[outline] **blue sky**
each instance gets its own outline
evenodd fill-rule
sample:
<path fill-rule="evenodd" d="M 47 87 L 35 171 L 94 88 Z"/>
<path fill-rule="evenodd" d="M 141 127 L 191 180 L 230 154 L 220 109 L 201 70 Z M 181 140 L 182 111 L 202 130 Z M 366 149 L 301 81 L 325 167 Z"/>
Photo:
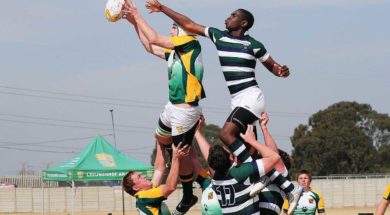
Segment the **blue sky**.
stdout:
<path fill-rule="evenodd" d="M 0 63 L 1 67 L 0 98 L 0 175 L 14 175 L 24 162 L 29 168 L 39 171 L 49 165 L 64 161 L 73 156 L 90 142 L 96 134 L 106 135 L 106 139 L 113 144 L 111 117 L 109 110 L 114 109 L 115 132 L 118 149 L 138 160 L 149 162 L 150 154 L 154 145 L 153 134 L 159 115 L 167 100 L 167 78 L 165 62 L 145 52 L 136 37 L 133 28 L 123 20 L 115 23 L 108 22 L 104 16 L 105 1 L 22 1 L 2 1 L 2 18 L 0 22 Z M 255 16 L 255 25 L 250 31 L 250 35 L 262 42 L 275 60 L 290 67 L 291 75 L 288 79 L 281 79 L 274 76 L 259 63 L 256 70 L 257 81 L 264 92 L 270 119 L 270 129 L 280 148 L 290 151 L 292 147 L 289 138 L 300 123 L 306 123 L 310 115 L 339 101 L 355 101 L 369 104 L 378 112 L 388 114 L 390 109 L 389 95 L 390 89 L 388 68 L 390 57 L 390 31 L 386 24 L 389 19 L 390 1 L 347 0 L 341 1 L 304 0 L 298 1 L 263 1 L 247 0 L 241 1 L 223 0 L 206 1 L 166 0 L 161 2 L 185 14 L 200 24 L 224 29 L 224 19 L 237 8 L 249 9 Z M 219 65 L 216 51 L 212 43 L 206 38 L 200 38 L 203 49 L 203 58 L 205 66 L 204 84 L 207 98 L 201 103 L 207 122 L 222 126 L 230 110 L 230 97 Z M 148 14 L 143 1 L 136 0 L 139 9 L 150 24 L 162 34 L 169 34 L 172 21 L 162 14 Z"/>

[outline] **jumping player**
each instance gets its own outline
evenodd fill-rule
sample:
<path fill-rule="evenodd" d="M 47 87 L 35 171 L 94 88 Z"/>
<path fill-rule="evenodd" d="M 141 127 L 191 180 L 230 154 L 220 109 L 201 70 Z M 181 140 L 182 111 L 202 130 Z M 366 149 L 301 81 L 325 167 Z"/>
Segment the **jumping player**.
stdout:
<path fill-rule="evenodd" d="M 163 172 L 165 166 L 163 152 L 163 148 L 169 148 L 172 142 L 175 146 L 181 142 L 185 145 L 191 145 L 196 127 L 201 114 L 201 109 L 198 103 L 201 99 L 205 98 L 205 93 L 201 82 L 203 77 L 203 65 L 201 61 L 201 47 L 196 37 L 189 35 L 175 23 L 172 28 L 172 37 L 159 35 L 156 31 L 152 29 L 139 13 L 135 5 L 131 2 L 127 2 L 124 11 L 124 16 L 129 22 L 133 24 L 140 40 L 148 52 L 167 61 L 168 65 L 169 89 L 169 101 L 164 110 L 160 116 L 156 133 L 157 144 L 156 167 L 157 171 L 155 181 L 159 181 Z M 184 165 L 180 165 L 180 177 L 183 188 L 183 197 L 181 201 L 173 212 L 176 215 L 184 214 L 197 202 L 197 198 L 193 193 L 192 187 L 194 171 L 199 165 L 199 161 L 194 157 L 197 153 L 189 153 L 194 156 L 183 157 L 182 161 Z M 198 162 L 196 165 L 192 162 Z"/>

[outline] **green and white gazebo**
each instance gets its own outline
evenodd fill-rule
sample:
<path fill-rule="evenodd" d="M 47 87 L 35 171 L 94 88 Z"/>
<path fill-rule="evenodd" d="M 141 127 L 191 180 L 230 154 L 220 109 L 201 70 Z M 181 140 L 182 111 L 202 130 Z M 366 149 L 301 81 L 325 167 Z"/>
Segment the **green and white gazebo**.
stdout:
<path fill-rule="evenodd" d="M 123 154 L 117 150 L 101 136 L 97 135 L 93 141 L 78 155 L 63 163 L 61 163 L 51 168 L 43 170 L 42 176 L 44 181 L 67 181 L 72 183 L 72 188 L 74 191 L 74 181 L 90 181 L 103 180 L 107 181 L 112 180 L 121 180 L 126 173 L 130 170 L 140 172 L 148 178 L 152 177 L 154 168 L 151 166 L 139 161 L 133 159 Z M 72 214 L 74 213 L 74 209 L 72 206 Z"/>

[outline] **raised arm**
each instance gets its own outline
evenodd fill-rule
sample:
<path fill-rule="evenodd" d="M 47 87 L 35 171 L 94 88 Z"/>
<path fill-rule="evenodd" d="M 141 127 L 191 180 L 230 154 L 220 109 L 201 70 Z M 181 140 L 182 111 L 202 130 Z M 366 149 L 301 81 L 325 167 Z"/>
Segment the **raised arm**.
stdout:
<path fill-rule="evenodd" d="M 181 142 L 177 147 L 177 149 L 172 143 L 172 148 L 173 152 L 172 153 L 172 163 L 170 168 L 171 168 L 166 181 L 166 184 L 161 185 L 161 187 L 164 197 L 168 197 L 171 193 L 175 191 L 177 184 L 179 180 L 179 176 L 180 158 L 186 155 L 188 155 L 188 145 L 181 147 Z"/>
<path fill-rule="evenodd" d="M 209 142 L 207 140 L 203 135 L 201 132 L 201 128 L 202 128 L 205 122 L 203 121 L 205 121 L 203 116 L 201 116 L 198 126 L 195 133 L 195 138 L 198 144 L 198 145 L 203 157 L 207 163 L 210 146 Z"/>
<path fill-rule="evenodd" d="M 288 77 L 290 75 L 289 68 L 285 65 L 282 66 L 273 60 L 271 56 L 269 56 L 268 59 L 261 63 L 268 69 L 268 70 L 276 76 L 284 78 Z"/>
<path fill-rule="evenodd" d="M 148 39 L 141 30 L 139 26 L 135 21 L 133 16 L 132 16 L 128 13 L 129 9 L 129 5 L 132 2 L 126 1 L 123 18 L 125 18 L 130 23 L 134 26 L 134 28 L 140 41 L 144 47 L 146 51 L 160 58 L 165 59 L 165 56 L 164 49 L 161 47 L 151 44 Z"/>
<path fill-rule="evenodd" d="M 166 159 L 164 147 L 163 148 L 162 144 L 157 141 L 156 142 L 156 156 L 154 164 L 154 168 L 155 168 L 152 179 L 152 181 L 155 186 L 159 186 L 161 184 L 162 180 L 162 178 L 166 169 Z"/>
<path fill-rule="evenodd" d="M 205 122 L 205 120 L 203 116 L 201 116 L 199 123 L 199 124 L 195 133 L 195 138 L 198 144 L 200 150 L 205 161 L 207 162 L 210 148 L 210 144 L 200 131 L 203 126 Z M 210 168 L 209 169 L 209 170 L 212 176 L 214 174 L 214 170 Z"/>
<path fill-rule="evenodd" d="M 267 146 L 258 143 L 256 139 L 255 135 L 253 131 L 253 125 L 248 125 L 248 127 L 245 134 L 240 133 L 240 135 L 243 139 L 243 140 L 249 144 L 253 147 L 261 154 L 265 172 L 269 172 L 272 168 L 273 169 L 278 160 L 280 160 L 280 156 L 274 151 Z"/>
<path fill-rule="evenodd" d="M 269 120 L 268 114 L 265 112 L 264 111 L 261 115 L 262 120 L 261 118 L 260 126 L 263 134 L 265 145 L 277 153 L 278 153 L 278 147 L 275 141 L 271 135 L 267 127 Z M 285 171 L 286 169 L 286 168 L 281 158 L 279 160 L 275 166 L 275 169 L 281 173 Z"/>
<path fill-rule="evenodd" d="M 140 14 L 137 9 L 135 4 L 128 0 L 126 4 L 126 9 L 125 13 L 128 14 L 125 16 L 132 16 L 132 17 L 139 28 L 139 32 L 140 30 L 145 36 L 149 42 L 151 44 L 159 46 L 163 48 L 169 49 L 173 49 L 174 45 L 170 37 L 161 35 L 156 32 L 144 19 Z"/>
<path fill-rule="evenodd" d="M 146 8 L 150 9 L 150 13 L 157 12 L 162 12 L 172 19 L 174 21 L 183 28 L 187 32 L 203 36 L 205 36 L 204 32 L 206 27 L 197 23 L 196 23 L 188 17 L 175 11 L 168 7 L 160 3 L 156 0 L 148 0 L 146 4 Z"/>

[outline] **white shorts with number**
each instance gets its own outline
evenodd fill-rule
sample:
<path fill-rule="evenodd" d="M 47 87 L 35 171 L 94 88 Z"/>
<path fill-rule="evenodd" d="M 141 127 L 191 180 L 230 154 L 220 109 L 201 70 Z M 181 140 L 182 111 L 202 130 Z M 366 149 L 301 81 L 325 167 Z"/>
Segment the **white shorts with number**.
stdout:
<path fill-rule="evenodd" d="M 160 119 L 165 126 L 170 127 L 172 130 L 171 136 L 176 136 L 185 133 L 191 129 L 199 120 L 202 113 L 202 110 L 200 106 L 184 107 L 180 107 L 176 106 L 169 102 L 168 103 L 165 107 L 164 111 L 160 114 Z M 164 136 L 159 133 L 157 128 L 156 134 L 157 132 L 157 135 Z"/>
<path fill-rule="evenodd" d="M 237 107 L 242 107 L 248 110 L 258 117 L 260 120 L 261 116 L 261 113 L 265 111 L 265 101 L 264 96 L 260 88 L 256 86 L 255 87 L 251 87 L 244 90 L 232 96 L 231 106 L 232 110 Z"/>

